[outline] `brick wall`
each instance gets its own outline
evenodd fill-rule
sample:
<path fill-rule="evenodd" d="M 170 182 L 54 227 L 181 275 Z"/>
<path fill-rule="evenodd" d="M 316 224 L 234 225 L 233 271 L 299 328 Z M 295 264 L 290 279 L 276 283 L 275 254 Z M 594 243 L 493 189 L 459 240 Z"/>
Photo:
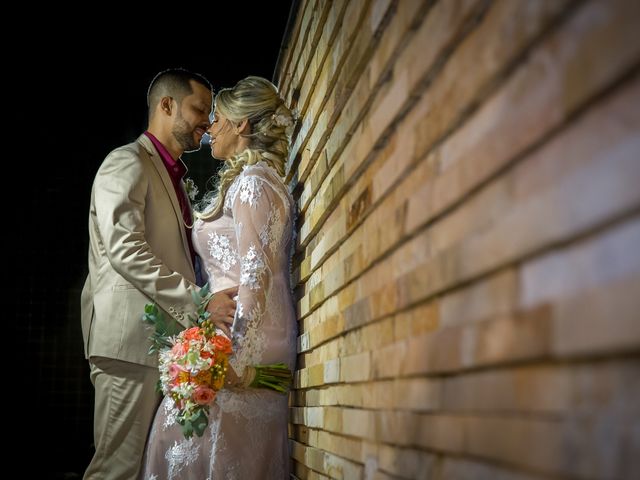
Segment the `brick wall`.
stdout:
<path fill-rule="evenodd" d="M 581 479 L 640 478 L 640 57 L 640 3 L 631 1 L 486 0 L 308 0 L 300 2 L 276 76 L 283 94 L 302 117 L 288 167 L 289 179 L 300 209 L 298 246 L 294 266 L 300 334 L 296 389 L 292 397 L 291 436 L 295 475 L 300 478 L 371 479 Z"/>

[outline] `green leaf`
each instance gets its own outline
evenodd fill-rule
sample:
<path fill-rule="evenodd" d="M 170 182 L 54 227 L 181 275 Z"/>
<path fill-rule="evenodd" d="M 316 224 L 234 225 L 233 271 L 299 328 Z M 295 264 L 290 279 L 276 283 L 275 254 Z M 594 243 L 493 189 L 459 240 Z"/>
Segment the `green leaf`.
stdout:
<path fill-rule="evenodd" d="M 183 421 L 179 421 L 179 422 L 182 426 L 183 435 L 188 439 L 193 435 L 194 429 L 191 422 L 187 420 L 181 420 Z"/>
<path fill-rule="evenodd" d="M 145 305 L 144 310 L 145 313 L 151 315 L 155 315 L 158 313 L 158 309 L 156 304 L 154 303 L 150 303 Z"/>
<path fill-rule="evenodd" d="M 202 436 L 208 424 L 208 419 L 205 410 L 201 409 L 202 410 L 198 410 L 197 414 L 191 417 L 191 421 L 192 427 L 195 433 L 200 437 Z"/>
<path fill-rule="evenodd" d="M 175 336 L 179 334 L 184 328 L 184 327 L 177 322 L 172 320 L 172 321 L 167 324 L 167 335 L 170 336 Z"/>
<path fill-rule="evenodd" d="M 187 314 L 187 318 L 190 324 L 194 326 L 197 326 L 197 318 L 194 318 L 191 314 Z"/>
<path fill-rule="evenodd" d="M 192 290 L 191 292 L 193 300 L 196 305 L 199 305 L 201 300 L 200 299 L 199 292 Z"/>
<path fill-rule="evenodd" d="M 161 334 L 159 335 L 164 335 L 166 334 L 167 326 L 166 321 L 163 315 L 159 315 L 156 320 L 156 333 Z"/>
<path fill-rule="evenodd" d="M 156 354 L 163 349 L 170 348 L 172 345 L 170 338 L 178 334 L 184 328 L 172 318 L 167 319 L 162 310 L 160 310 L 156 304 L 145 304 L 145 312 L 142 317 L 143 321 L 153 326 L 154 330 L 150 337 L 151 345 L 149 349 L 149 354 Z"/>

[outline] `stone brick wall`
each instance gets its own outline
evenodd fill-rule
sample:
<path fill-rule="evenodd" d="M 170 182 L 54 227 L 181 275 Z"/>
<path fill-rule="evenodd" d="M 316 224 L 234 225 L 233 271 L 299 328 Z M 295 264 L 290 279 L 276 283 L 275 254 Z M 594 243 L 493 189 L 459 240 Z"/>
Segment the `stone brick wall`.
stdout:
<path fill-rule="evenodd" d="M 305 0 L 300 2 L 276 75 L 281 91 L 301 117 L 288 167 L 288 178 L 300 211 L 294 277 L 300 331 L 298 365 L 291 412 L 291 441 L 295 475 L 302 479 L 587 479 L 640 478 L 640 45 L 640 2 L 621 0 L 595 1 L 543 0 Z"/>

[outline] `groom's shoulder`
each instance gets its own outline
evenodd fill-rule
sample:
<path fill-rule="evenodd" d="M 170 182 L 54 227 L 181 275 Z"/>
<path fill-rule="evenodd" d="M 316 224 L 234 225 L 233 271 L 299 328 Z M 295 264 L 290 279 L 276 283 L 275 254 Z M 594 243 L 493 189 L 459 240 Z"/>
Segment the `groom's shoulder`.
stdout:
<path fill-rule="evenodd" d="M 128 144 L 120 146 L 114 149 L 108 154 L 106 158 L 113 156 L 134 156 L 139 157 L 145 149 L 138 139 L 137 140 Z"/>
<path fill-rule="evenodd" d="M 142 172 L 147 170 L 148 155 L 144 147 L 137 141 L 120 146 L 112 150 L 104 159 L 98 171 L 99 175 L 111 174 L 118 171 Z"/>
<path fill-rule="evenodd" d="M 138 162 L 143 161 L 148 157 L 148 151 L 138 138 L 137 140 L 128 144 L 117 147 L 107 154 L 103 162 L 103 164 L 126 161 Z"/>

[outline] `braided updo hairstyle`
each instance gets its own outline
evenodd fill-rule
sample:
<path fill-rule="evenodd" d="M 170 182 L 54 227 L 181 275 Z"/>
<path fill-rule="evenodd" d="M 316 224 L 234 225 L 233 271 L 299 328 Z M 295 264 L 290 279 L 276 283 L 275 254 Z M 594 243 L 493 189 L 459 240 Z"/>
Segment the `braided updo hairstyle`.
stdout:
<path fill-rule="evenodd" d="M 202 218 L 210 218 L 218 214 L 222 209 L 226 192 L 235 179 L 242 171 L 243 167 L 263 161 L 272 167 L 284 178 L 285 172 L 285 165 L 289 152 L 290 135 L 294 120 L 291 112 L 279 95 L 276 86 L 262 77 L 250 76 L 237 83 L 234 87 L 221 90 L 215 97 L 215 110 L 233 122 L 239 122 L 248 118 L 251 133 L 245 135 L 249 140 L 249 145 L 245 150 L 227 160 L 219 175 L 217 190 L 214 194 L 215 198 L 214 208 L 198 215 Z"/>

